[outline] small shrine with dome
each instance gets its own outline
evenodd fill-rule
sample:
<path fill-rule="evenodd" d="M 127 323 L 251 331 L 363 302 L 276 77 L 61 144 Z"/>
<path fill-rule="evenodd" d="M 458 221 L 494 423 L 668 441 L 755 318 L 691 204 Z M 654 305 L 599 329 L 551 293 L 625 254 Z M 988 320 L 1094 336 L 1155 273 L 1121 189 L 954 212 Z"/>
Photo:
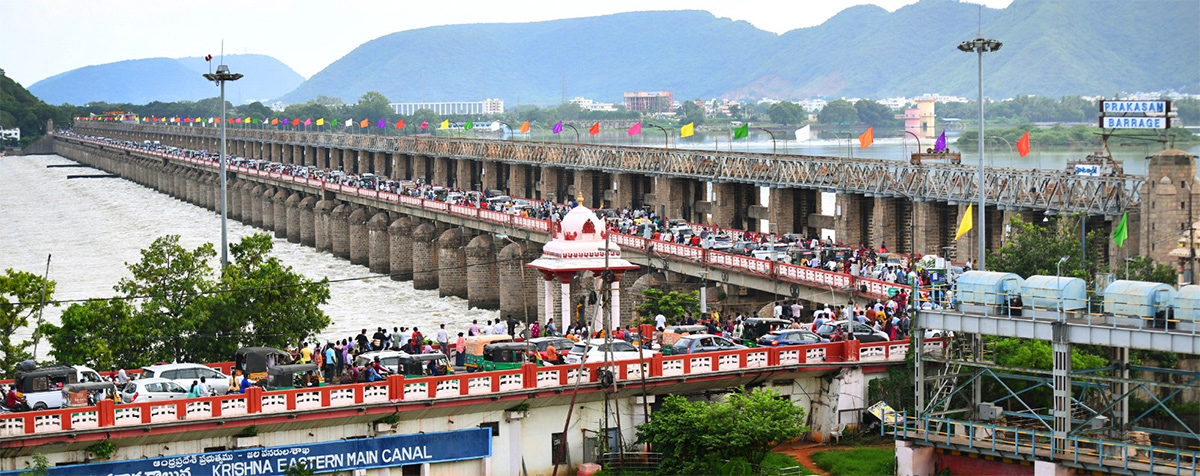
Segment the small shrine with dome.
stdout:
<path fill-rule="evenodd" d="M 638 269 L 638 266 L 622 258 L 620 247 L 608 239 L 609 231 L 605 220 L 583 205 L 578 205 L 570 210 L 559 222 L 554 223 L 552 240 L 543 246 L 543 255 L 526 265 L 542 273 L 545 288 L 544 315 L 548 319 L 554 315 L 553 283 L 557 281 L 561 287 L 561 323 L 564 327 L 571 322 L 570 305 L 570 283 L 578 272 L 591 272 L 594 277 L 603 277 L 609 271 L 607 280 L 611 280 L 610 315 L 611 330 L 620 326 L 619 302 L 619 283 L 621 275 L 626 271 Z M 593 322 L 593 329 L 599 329 L 601 322 Z"/>

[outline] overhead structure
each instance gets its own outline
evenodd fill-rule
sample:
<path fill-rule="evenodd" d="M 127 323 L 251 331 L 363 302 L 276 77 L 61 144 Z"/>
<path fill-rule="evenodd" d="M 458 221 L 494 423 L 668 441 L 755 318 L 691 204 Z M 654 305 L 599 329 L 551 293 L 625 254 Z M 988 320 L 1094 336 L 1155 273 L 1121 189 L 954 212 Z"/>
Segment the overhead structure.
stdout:
<path fill-rule="evenodd" d="M 562 325 L 569 325 L 572 321 L 570 312 L 571 306 L 570 284 L 580 272 L 591 272 L 593 276 L 608 284 L 611 291 L 610 318 L 607 323 L 591 322 L 591 329 L 614 329 L 620 326 L 619 291 L 620 276 L 627 271 L 638 269 L 638 266 L 622 258 L 620 247 L 608 239 L 608 230 L 605 220 L 583 205 L 577 205 L 555 224 L 553 239 L 544 245 L 542 256 L 525 265 L 542 273 L 545 287 L 544 316 L 549 320 L 554 314 L 553 283 L 557 281 L 561 286 L 561 307 Z M 598 284 L 597 291 L 603 289 Z"/>

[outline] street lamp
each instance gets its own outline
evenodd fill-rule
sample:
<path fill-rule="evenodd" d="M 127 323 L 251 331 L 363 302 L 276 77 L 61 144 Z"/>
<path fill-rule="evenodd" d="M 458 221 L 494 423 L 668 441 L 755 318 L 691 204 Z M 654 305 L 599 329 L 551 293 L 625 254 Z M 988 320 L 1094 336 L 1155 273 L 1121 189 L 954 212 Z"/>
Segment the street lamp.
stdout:
<path fill-rule="evenodd" d="M 1062 256 L 1056 264 L 1056 279 L 1055 284 L 1058 289 L 1059 297 L 1059 306 L 1058 310 L 1060 314 L 1060 319 L 1063 311 L 1063 297 L 1061 279 L 1061 264 L 1069 259 L 1069 256 Z"/>
<path fill-rule="evenodd" d="M 978 270 L 986 270 L 985 252 L 986 232 L 984 193 L 984 117 L 982 71 L 982 61 L 983 53 L 997 51 L 1001 48 L 1002 43 L 996 40 L 986 39 L 980 37 L 960 43 L 957 48 L 964 52 L 975 52 L 978 56 L 978 86 L 979 120 L 978 140 L 979 164 L 977 182 L 979 193 L 978 221 L 979 245 Z"/>
<path fill-rule="evenodd" d="M 220 99 L 222 107 L 221 124 L 220 185 L 221 229 L 221 262 L 223 267 L 228 266 L 227 221 L 227 193 L 226 174 L 227 170 L 226 137 L 227 120 L 226 116 L 225 83 L 229 81 L 236 81 L 244 76 L 239 73 L 231 73 L 226 65 L 221 64 L 217 68 L 216 73 L 202 74 L 206 79 L 217 83 L 220 88 Z"/>
<path fill-rule="evenodd" d="M 759 127 L 757 129 L 761 130 L 769 134 L 772 140 L 773 149 L 773 155 L 777 155 L 776 148 L 776 139 L 772 131 L 769 130 L 765 128 Z"/>
<path fill-rule="evenodd" d="M 661 126 L 657 125 L 647 122 L 646 125 L 660 129 L 664 134 L 664 138 L 665 148 L 669 151 L 669 134 L 667 130 Z"/>

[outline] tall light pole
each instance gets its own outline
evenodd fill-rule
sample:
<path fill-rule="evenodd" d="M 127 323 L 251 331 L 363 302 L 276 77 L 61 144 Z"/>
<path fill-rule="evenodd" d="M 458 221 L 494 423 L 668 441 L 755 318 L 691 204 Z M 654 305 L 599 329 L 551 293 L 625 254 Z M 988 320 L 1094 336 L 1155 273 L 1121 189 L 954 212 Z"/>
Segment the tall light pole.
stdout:
<path fill-rule="evenodd" d="M 660 130 L 664 133 L 664 139 L 665 147 L 669 152 L 669 142 L 670 134 L 666 129 L 661 126 L 647 122 L 645 124 L 649 126 L 654 127 Z"/>
<path fill-rule="evenodd" d="M 208 73 L 203 75 L 206 79 L 216 82 L 220 88 L 220 99 L 222 107 L 221 124 L 220 184 L 221 228 L 221 257 L 222 269 L 228 264 L 227 219 L 227 192 L 226 175 L 227 171 L 226 134 L 227 120 L 226 116 L 225 83 L 229 81 L 236 81 L 244 76 L 239 73 L 231 73 L 226 65 L 218 65 L 217 73 Z"/>
<path fill-rule="evenodd" d="M 984 192 L 984 116 L 982 70 L 982 63 L 983 53 L 997 51 L 1001 48 L 1002 42 L 995 40 L 985 39 L 980 36 L 975 39 L 962 42 L 957 46 L 960 51 L 977 53 L 978 63 L 978 86 L 979 120 L 978 142 L 979 160 L 977 187 L 979 191 L 978 224 L 979 243 L 978 254 L 978 270 L 986 270 L 986 230 Z"/>

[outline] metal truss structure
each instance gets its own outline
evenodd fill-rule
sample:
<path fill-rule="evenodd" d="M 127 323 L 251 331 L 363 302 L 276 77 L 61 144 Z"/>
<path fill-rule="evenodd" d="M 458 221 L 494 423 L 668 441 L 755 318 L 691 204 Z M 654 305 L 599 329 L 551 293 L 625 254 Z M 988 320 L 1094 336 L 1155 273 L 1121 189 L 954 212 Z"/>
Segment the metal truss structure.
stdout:
<path fill-rule="evenodd" d="M 1131 350 L 1192 352 L 1200 338 L 1195 327 L 1169 330 L 1153 329 L 1081 319 L 1042 319 L 960 310 L 920 311 L 914 323 L 914 348 L 925 350 L 915 356 L 915 391 L 917 415 L 907 416 L 886 430 L 898 438 L 956 450 L 963 450 L 1009 458 L 1051 460 L 1081 469 L 1131 474 L 1142 473 L 1195 474 L 1200 453 L 1200 421 L 1176 413 L 1182 392 L 1200 386 L 1200 372 L 1144 366 L 1131 359 Z M 1053 363 L 1051 370 L 1007 367 L 996 362 L 992 339 L 986 336 L 1013 337 L 1050 341 Z M 1100 368 L 1073 369 L 1072 347 L 1086 346 L 1107 356 L 1109 364 Z M 924 346 L 924 328 L 935 328 L 952 336 L 943 347 Z M 1127 331 L 1147 336 L 1139 339 L 1116 331 Z"/>
<path fill-rule="evenodd" d="M 229 139 L 284 145 L 318 147 L 502 162 L 506 163 L 692 179 L 701 181 L 745 183 L 775 188 L 802 188 L 833 192 L 954 203 L 971 203 L 978 195 L 975 171 L 971 166 L 945 163 L 914 165 L 907 161 L 798 155 L 787 155 L 552 142 L 460 138 L 237 129 L 229 131 Z M 1087 176 L 1056 171 L 990 167 L 985 174 L 985 201 L 1003 210 L 1072 213 L 1078 212 L 1114 217 L 1141 204 L 1140 191 L 1146 177 L 1135 175 Z M 99 134 L 113 129 L 168 136 L 216 138 L 219 128 L 111 123 L 77 124 L 77 128 Z"/>

